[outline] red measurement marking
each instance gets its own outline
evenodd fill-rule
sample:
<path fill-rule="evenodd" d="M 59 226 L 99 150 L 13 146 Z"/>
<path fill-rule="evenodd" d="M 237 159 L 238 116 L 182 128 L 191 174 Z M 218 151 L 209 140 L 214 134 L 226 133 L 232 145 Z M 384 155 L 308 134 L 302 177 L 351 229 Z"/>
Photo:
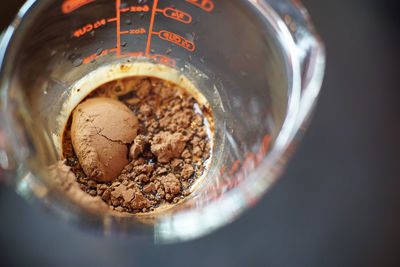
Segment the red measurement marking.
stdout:
<path fill-rule="evenodd" d="M 220 180 L 226 168 L 226 166 L 222 166 L 221 171 L 220 169 L 220 173 L 218 177 L 218 180 Z"/>
<path fill-rule="evenodd" d="M 258 152 L 256 156 L 255 165 L 256 166 L 258 166 L 262 161 L 262 160 L 268 151 L 269 146 L 271 138 L 269 134 L 268 134 L 264 136 L 262 143 Z"/>
<path fill-rule="evenodd" d="M 189 24 L 192 20 L 192 19 L 191 15 L 180 10 L 169 7 L 168 7 L 163 10 L 162 11 L 165 16 L 179 21 L 184 23 Z"/>
<path fill-rule="evenodd" d="M 116 0 L 116 13 L 117 31 L 117 57 L 120 57 L 121 55 L 121 47 L 120 30 L 120 12 L 121 0 Z"/>
<path fill-rule="evenodd" d="M 220 178 L 222 176 L 226 168 L 226 166 L 223 166 L 220 171 Z"/>
<path fill-rule="evenodd" d="M 66 14 L 70 13 L 79 8 L 85 5 L 95 1 L 96 0 L 65 0 L 62 5 L 61 8 L 63 13 Z"/>
<path fill-rule="evenodd" d="M 190 51 L 194 51 L 195 47 L 194 43 L 174 33 L 173 33 L 166 31 L 160 31 L 158 34 L 160 38 L 176 44 L 181 46 L 186 49 Z"/>
<path fill-rule="evenodd" d="M 231 171 L 227 174 L 232 175 L 233 175 L 237 169 L 240 164 L 240 160 L 236 160 L 232 168 L 231 167 Z"/>
<path fill-rule="evenodd" d="M 156 54 L 156 55 L 151 56 L 154 60 L 158 62 L 173 68 L 174 67 L 176 66 L 176 61 L 173 59 L 166 56 L 160 54 Z"/>
<path fill-rule="evenodd" d="M 102 19 L 90 24 L 89 24 L 75 31 L 73 35 L 78 38 L 79 37 L 93 30 L 94 29 L 96 29 L 103 25 L 106 25 L 106 19 Z"/>
<path fill-rule="evenodd" d="M 145 6 L 132 6 L 119 10 L 122 12 L 148 12 L 150 9 L 148 5 L 143 5 Z"/>
<path fill-rule="evenodd" d="M 104 50 L 100 53 L 96 53 L 91 55 L 83 60 L 83 62 L 84 64 L 92 62 L 92 61 L 97 59 L 98 58 L 106 55 L 110 52 L 115 51 L 115 49 L 111 49 L 111 50 L 106 49 Z"/>
<path fill-rule="evenodd" d="M 146 33 L 146 30 L 143 28 L 139 29 L 132 29 L 128 31 L 121 31 L 120 34 L 144 34 Z"/>
<path fill-rule="evenodd" d="M 106 22 L 112 22 L 117 20 L 117 18 L 111 18 L 106 20 L 108 21 Z"/>
<path fill-rule="evenodd" d="M 197 6 L 208 12 L 211 12 L 214 8 L 214 4 L 212 0 L 185 0 L 185 1 Z"/>
<path fill-rule="evenodd" d="M 263 141 L 260 148 L 258 154 L 257 152 L 256 160 L 254 160 L 255 155 L 253 153 L 249 153 L 244 162 L 240 168 L 240 172 L 233 176 L 240 165 L 240 161 L 236 160 L 228 174 L 223 179 L 222 177 L 226 169 L 226 165 L 222 167 L 218 176 L 218 180 L 220 180 L 221 184 L 220 188 L 215 187 L 215 186 L 209 189 L 208 192 L 212 199 L 216 199 L 220 197 L 223 193 L 235 187 L 243 181 L 247 176 L 244 171 L 250 171 L 252 168 L 257 166 L 260 162 L 258 157 L 264 157 L 266 154 L 271 140 L 270 135 L 264 135 Z M 259 198 L 249 197 L 248 200 L 249 204 L 253 206 L 258 202 Z M 254 163 L 254 165 L 250 164 Z"/>
<path fill-rule="evenodd" d="M 132 29 L 128 32 L 131 34 L 145 34 L 146 32 L 147 31 L 143 28 L 139 29 Z"/>
<path fill-rule="evenodd" d="M 132 52 L 128 54 L 129 56 L 134 57 L 138 57 L 143 56 L 144 53 L 141 51 L 139 52 Z"/>
<path fill-rule="evenodd" d="M 83 63 L 86 64 L 91 62 L 103 56 L 105 56 L 112 52 L 116 52 L 119 50 L 116 48 L 112 48 L 114 49 L 106 49 L 104 50 L 100 53 L 96 53 L 91 55 L 83 60 Z M 134 57 L 138 57 L 143 56 L 144 53 L 141 51 L 139 52 L 131 52 L 127 54 L 123 55 L 120 55 L 120 57 L 125 57 L 129 56 Z"/>
<path fill-rule="evenodd" d="M 145 55 L 148 56 L 149 54 L 151 40 L 153 28 L 154 22 L 155 13 L 157 8 L 158 0 L 154 0 L 150 23 L 149 30 L 148 38 L 147 43 Z"/>
<path fill-rule="evenodd" d="M 254 155 L 253 153 L 249 153 L 244 162 L 241 168 L 241 170 L 245 170 L 249 168 L 251 163 L 252 163 L 253 157 L 254 159 Z"/>

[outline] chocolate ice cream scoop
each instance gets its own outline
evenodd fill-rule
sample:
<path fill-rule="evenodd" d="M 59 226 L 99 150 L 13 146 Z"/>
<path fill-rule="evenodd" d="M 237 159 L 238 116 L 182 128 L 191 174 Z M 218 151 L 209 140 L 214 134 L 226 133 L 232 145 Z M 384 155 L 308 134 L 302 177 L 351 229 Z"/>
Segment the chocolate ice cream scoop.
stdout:
<path fill-rule="evenodd" d="M 130 109 L 121 102 L 108 98 L 93 98 L 85 101 L 77 106 L 73 113 L 71 129 L 71 134 L 72 144 L 81 166 L 86 175 L 90 178 L 99 182 L 109 182 L 115 180 L 120 174 L 123 169 L 128 163 L 128 151 L 127 144 L 131 144 L 137 135 L 139 124 L 138 119 Z"/>

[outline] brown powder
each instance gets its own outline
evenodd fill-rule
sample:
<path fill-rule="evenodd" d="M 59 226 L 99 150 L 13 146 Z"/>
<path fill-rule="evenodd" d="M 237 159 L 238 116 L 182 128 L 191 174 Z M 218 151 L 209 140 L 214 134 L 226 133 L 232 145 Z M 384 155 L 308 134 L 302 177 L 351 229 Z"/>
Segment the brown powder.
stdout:
<path fill-rule="evenodd" d="M 65 161 L 59 161 L 56 165 L 49 167 L 50 175 L 54 178 L 59 189 L 65 193 L 66 197 L 70 199 L 71 201 L 81 205 L 85 208 L 93 212 L 100 213 L 106 213 L 110 211 L 107 205 L 102 201 L 100 197 L 87 194 L 80 189 L 79 184 L 76 180 L 76 177 L 69 166 L 65 165 Z"/>
<path fill-rule="evenodd" d="M 212 118 L 203 114 L 212 114 L 206 106 L 199 105 L 195 98 L 186 91 L 174 84 L 155 78 L 132 77 L 105 84 L 94 91 L 86 99 L 111 98 L 125 104 L 138 119 L 139 124 L 136 137 L 127 145 L 126 158 L 130 160 L 124 166 L 118 177 L 110 183 L 86 175 L 81 166 L 71 142 L 70 123 L 66 128 L 63 143 L 63 153 L 82 191 L 89 197 L 95 196 L 105 205 L 117 211 L 134 213 L 151 211 L 163 204 L 170 203 L 176 203 L 190 194 L 191 185 L 201 176 L 206 168 L 206 163 L 210 156 L 211 150 L 211 139 L 208 135 L 205 120 L 212 126 Z M 102 129 L 113 133 L 112 129 Z M 200 109 L 202 113 L 195 112 Z"/>
<path fill-rule="evenodd" d="M 188 179 L 193 175 L 194 171 L 194 169 L 192 165 L 190 164 L 185 164 L 182 169 L 181 175 L 183 179 Z"/>
<path fill-rule="evenodd" d="M 164 131 L 155 135 L 152 140 L 151 145 L 151 150 L 153 154 L 157 156 L 158 162 L 164 163 L 168 163 L 173 158 L 178 158 L 185 147 L 188 139 L 180 133 L 176 133 L 172 134 L 171 132 L 164 132 Z"/>
<path fill-rule="evenodd" d="M 119 101 L 108 98 L 91 98 L 77 106 L 73 113 L 73 117 L 71 127 L 71 140 L 79 162 L 85 174 L 95 180 L 101 182 L 107 182 L 115 180 L 128 162 L 127 155 L 127 148 L 126 144 L 130 144 L 136 136 L 139 125 L 138 120 L 128 107 Z"/>
<path fill-rule="evenodd" d="M 140 135 L 136 137 L 133 144 L 130 149 L 129 155 L 131 159 L 136 159 L 140 153 L 141 154 L 143 152 L 145 143 L 145 137 L 142 135 Z"/>

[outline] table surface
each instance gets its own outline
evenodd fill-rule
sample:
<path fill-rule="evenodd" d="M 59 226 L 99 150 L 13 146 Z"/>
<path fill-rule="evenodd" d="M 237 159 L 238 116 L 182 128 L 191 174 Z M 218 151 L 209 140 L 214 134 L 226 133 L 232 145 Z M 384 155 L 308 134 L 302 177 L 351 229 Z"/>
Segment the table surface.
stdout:
<path fill-rule="evenodd" d="M 3 213 L 0 223 L 0 266 L 9 266 L 182 266 L 400 266 L 400 174 L 399 160 L 400 138 L 399 72 L 399 29 L 400 23 L 395 0 L 335 0 L 304 0 L 327 47 L 327 67 L 325 80 L 316 113 L 308 131 L 282 178 L 259 203 L 231 224 L 206 237 L 186 243 L 164 246 L 156 246 L 116 237 L 103 237 L 81 232 L 70 226 L 59 223 L 53 218 L 30 206 L 6 186 L 0 184 L 0 209 Z M 22 1 L 0 2 L 0 26 L 4 28 L 11 20 Z"/>

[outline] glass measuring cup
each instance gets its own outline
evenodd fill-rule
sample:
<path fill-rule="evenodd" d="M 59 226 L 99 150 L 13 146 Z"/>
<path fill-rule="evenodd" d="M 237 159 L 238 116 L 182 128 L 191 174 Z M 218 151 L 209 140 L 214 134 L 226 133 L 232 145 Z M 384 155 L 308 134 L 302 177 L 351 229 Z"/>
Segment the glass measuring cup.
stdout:
<path fill-rule="evenodd" d="M 324 49 L 310 22 L 307 13 L 297 1 L 269 0 L 232 0 L 228 1 L 206 0 L 152 0 L 38 0 L 26 2 L 13 23 L 4 34 L 1 44 L 1 96 L 0 131 L 6 142 L 0 142 L 0 161 L 10 183 L 26 198 L 51 207 L 51 211 L 67 220 L 107 232 L 119 232 L 149 235 L 159 242 L 170 242 L 194 238 L 210 232 L 231 221 L 249 206 L 254 204 L 278 177 L 313 107 L 321 85 L 324 67 Z M 77 82 L 102 68 L 130 64 L 149 64 L 155 68 L 163 68 L 176 75 L 168 75 L 168 79 L 178 79 L 181 73 L 191 81 L 210 103 L 215 121 L 215 145 L 211 165 L 207 175 L 184 202 L 162 212 L 140 216 L 119 217 L 95 213 L 71 202 L 58 191 L 46 169 L 60 158 L 56 140 L 64 126 L 61 119 L 65 105 L 73 99 L 83 99 L 84 92 L 78 93 Z M 108 78 L 104 76 L 95 76 L 100 80 Z"/>

